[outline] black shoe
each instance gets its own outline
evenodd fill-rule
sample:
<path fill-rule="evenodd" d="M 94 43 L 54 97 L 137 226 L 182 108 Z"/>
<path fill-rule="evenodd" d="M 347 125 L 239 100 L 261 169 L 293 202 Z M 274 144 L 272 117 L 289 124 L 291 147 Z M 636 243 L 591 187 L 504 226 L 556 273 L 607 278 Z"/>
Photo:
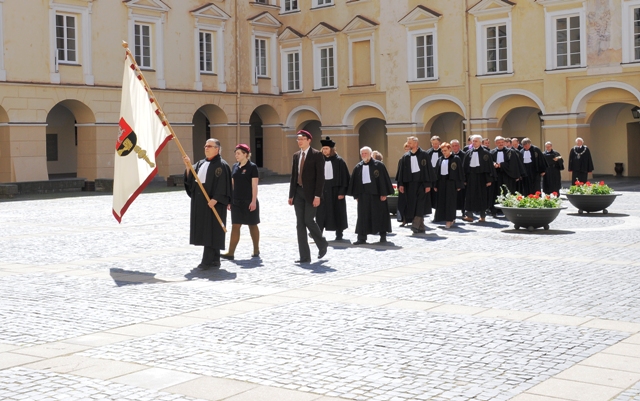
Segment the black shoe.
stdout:
<path fill-rule="evenodd" d="M 294 263 L 301 264 L 302 264 L 310 263 L 312 261 L 309 259 L 298 259 L 300 260 L 295 260 Z"/>
<path fill-rule="evenodd" d="M 217 262 L 211 262 L 213 263 L 209 266 L 214 269 L 219 269 L 221 266 L 221 262 L 219 261 L 215 261 Z"/>
<path fill-rule="evenodd" d="M 352 244 L 355 245 L 364 245 L 368 243 L 365 241 L 357 240 L 357 241 Z"/>
<path fill-rule="evenodd" d="M 234 255 L 225 254 L 221 254 L 220 257 L 228 260 L 234 260 Z"/>
<path fill-rule="evenodd" d="M 255 253 L 250 256 L 253 258 L 258 258 L 260 257 L 260 253 L 258 252 L 259 253 Z"/>
<path fill-rule="evenodd" d="M 197 268 L 201 270 L 209 270 L 211 266 L 203 264 L 202 263 L 198 265 Z"/>
<path fill-rule="evenodd" d="M 328 248 L 326 245 L 324 248 L 319 249 L 318 258 L 319 259 L 320 259 L 326 255 Z"/>
<path fill-rule="evenodd" d="M 335 240 L 337 241 L 342 240 L 343 240 L 343 235 L 341 234 L 336 234 Z"/>
<path fill-rule="evenodd" d="M 386 243 L 388 242 L 386 238 L 387 237 L 380 237 L 379 243 Z"/>
<path fill-rule="evenodd" d="M 417 234 L 418 233 L 425 233 L 425 230 L 423 230 L 413 227 L 411 227 L 412 232 Z"/>

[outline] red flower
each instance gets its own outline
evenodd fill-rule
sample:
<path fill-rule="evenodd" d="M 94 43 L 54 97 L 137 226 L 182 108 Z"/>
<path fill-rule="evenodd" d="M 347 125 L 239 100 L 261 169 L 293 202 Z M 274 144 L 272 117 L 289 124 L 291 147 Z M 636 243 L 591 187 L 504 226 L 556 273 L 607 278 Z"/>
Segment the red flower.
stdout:
<path fill-rule="evenodd" d="M 520 201 L 523 199 L 523 196 L 521 195 L 517 197 L 517 200 Z"/>
<path fill-rule="evenodd" d="M 604 181 L 600 181 L 599 185 L 602 186 L 606 185 L 605 184 L 605 182 Z"/>
<path fill-rule="evenodd" d="M 529 194 L 528 197 L 529 198 L 533 199 L 535 196 L 533 194 Z"/>
<path fill-rule="evenodd" d="M 591 186 L 591 184 L 588 180 L 586 183 L 586 186 Z"/>
<path fill-rule="evenodd" d="M 554 191 L 552 194 L 555 198 L 556 197 L 558 196 L 557 192 Z"/>
<path fill-rule="evenodd" d="M 397 184 L 392 184 L 394 189 L 396 189 L 397 188 Z"/>
<path fill-rule="evenodd" d="M 575 183 L 575 185 L 579 186 L 583 184 L 578 180 L 576 180 Z"/>
<path fill-rule="evenodd" d="M 548 194 L 546 197 L 547 200 L 550 200 L 550 196 Z"/>
<path fill-rule="evenodd" d="M 542 193 L 540 191 L 536 191 L 535 194 L 535 195 L 539 195 Z"/>

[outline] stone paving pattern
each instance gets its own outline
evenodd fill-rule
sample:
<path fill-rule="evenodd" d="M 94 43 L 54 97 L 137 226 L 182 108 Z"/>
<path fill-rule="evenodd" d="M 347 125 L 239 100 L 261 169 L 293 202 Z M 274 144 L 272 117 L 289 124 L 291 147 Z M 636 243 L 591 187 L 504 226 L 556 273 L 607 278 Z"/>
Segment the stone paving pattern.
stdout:
<path fill-rule="evenodd" d="M 46 399 L 183 400 L 444 400 L 640 400 L 640 240 L 640 192 L 624 191 L 607 213 L 580 214 L 570 205 L 547 230 L 517 231 L 504 218 L 488 218 L 487 223 L 460 224 L 453 231 L 429 221 L 426 235 L 413 235 L 394 221 L 389 245 L 378 244 L 372 235 L 367 246 L 354 246 L 355 202 L 348 200 L 350 227 L 343 241 L 332 241 L 326 258 L 301 267 L 292 263 L 297 257 L 294 210 L 286 204 L 287 184 L 260 185 L 261 215 L 261 259 L 252 259 L 248 230 L 244 228 L 235 261 L 224 261 L 220 271 L 202 272 L 194 269 L 200 260 L 201 248 L 188 245 L 189 198 L 181 191 L 145 193 L 134 202 L 119 226 L 111 214 L 111 196 L 99 196 L 0 202 L 0 400 Z"/>

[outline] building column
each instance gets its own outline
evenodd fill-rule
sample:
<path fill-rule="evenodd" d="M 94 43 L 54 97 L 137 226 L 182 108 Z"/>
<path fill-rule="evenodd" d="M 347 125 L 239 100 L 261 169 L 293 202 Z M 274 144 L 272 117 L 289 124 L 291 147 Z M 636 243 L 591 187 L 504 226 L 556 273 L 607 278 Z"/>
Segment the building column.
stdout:
<path fill-rule="evenodd" d="M 12 163 L 11 158 L 11 147 L 9 131 L 9 127 L 7 123 L 0 123 L 0 183 L 15 181 L 12 178 L 12 171 L 11 167 Z"/>
<path fill-rule="evenodd" d="M 46 158 L 46 123 L 20 124 L 15 124 L 9 123 L 9 137 L 11 173 L 11 182 L 37 181 L 45 181 L 49 179 Z"/>
<path fill-rule="evenodd" d="M 387 143 L 388 155 L 383 155 L 385 164 L 391 177 L 396 177 L 398 162 L 404 153 L 404 145 L 407 141 L 408 137 L 413 136 L 417 137 L 421 148 L 425 150 L 431 146 L 429 133 L 423 132 L 421 127 L 413 123 L 390 123 L 386 125 L 387 133 Z"/>
<path fill-rule="evenodd" d="M 541 149 L 547 141 L 552 142 L 554 150 L 560 153 L 564 160 L 565 168 L 561 173 L 562 180 L 571 181 L 571 172 L 569 172 L 569 158 L 570 152 L 575 143 L 575 139 L 579 137 L 583 138 L 588 145 L 591 136 L 590 131 L 590 125 L 586 123 L 585 116 L 581 114 L 567 114 L 559 115 L 542 115 L 542 142 Z"/>

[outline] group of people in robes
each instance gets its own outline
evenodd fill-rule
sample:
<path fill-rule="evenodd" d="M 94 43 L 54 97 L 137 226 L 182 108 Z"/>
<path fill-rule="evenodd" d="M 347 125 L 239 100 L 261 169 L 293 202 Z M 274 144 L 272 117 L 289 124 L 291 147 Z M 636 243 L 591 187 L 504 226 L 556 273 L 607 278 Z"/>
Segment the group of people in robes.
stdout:
<path fill-rule="evenodd" d="M 445 228 L 451 228 L 455 222 L 457 210 L 461 210 L 464 221 L 473 222 L 477 213 L 480 221 L 485 221 L 487 213 L 497 216 L 496 199 L 502 191 L 517 192 L 526 196 L 542 190 L 549 194 L 560 190 L 564 159 L 553 147 L 551 142 L 546 142 L 544 152 L 525 138 L 519 143 L 518 139 L 496 136 L 494 149 L 488 148 L 488 139 L 474 134 L 468 138 L 468 145 L 462 150 L 458 140 L 443 143 L 438 136 L 431 137 L 431 147 L 423 151 L 416 136 L 409 136 L 404 146 L 405 152 L 398 162 L 396 179 L 398 190 L 398 219 L 415 233 L 425 233 L 425 218 L 435 209 L 433 222 L 445 222 Z M 366 146 L 360 149 L 361 160 L 350 173 L 347 164 L 336 152 L 336 144 L 329 136 L 321 140 L 322 150 L 318 151 L 310 147 L 312 135 L 301 129 L 297 135 L 299 151 L 294 154 L 288 204 L 295 206 L 300 257 L 295 263 L 311 263 L 307 233 L 313 238 L 319 251 L 319 260 L 327 253 L 328 243 L 322 232 L 335 230 L 335 240 L 342 240 L 344 230 L 348 228 L 346 196 L 352 196 L 357 202 L 356 245 L 366 244 L 368 235 L 379 235 L 381 244 L 387 242 L 387 236 L 392 230 L 387 198 L 395 191 L 381 154 Z M 250 160 L 250 148 L 244 144 L 237 145 L 235 152 L 237 162 L 232 171 L 220 155 L 220 141 L 210 138 L 205 144 L 205 158 L 192 165 L 187 155 L 183 157 L 186 168 L 184 179 L 186 191 L 191 198 L 191 219 L 190 244 L 204 246 L 200 269 L 219 268 L 221 256 L 233 260 L 241 225 L 248 224 L 254 245 L 253 257 L 259 257 L 258 237 L 259 207 L 257 200 L 258 168 Z M 594 168 L 590 152 L 581 138 L 577 138 L 575 147 L 571 148 L 568 166 L 573 181 L 585 181 Z M 221 255 L 220 250 L 225 248 L 225 227 L 228 207 L 232 212 L 232 239 L 228 253 Z"/>

